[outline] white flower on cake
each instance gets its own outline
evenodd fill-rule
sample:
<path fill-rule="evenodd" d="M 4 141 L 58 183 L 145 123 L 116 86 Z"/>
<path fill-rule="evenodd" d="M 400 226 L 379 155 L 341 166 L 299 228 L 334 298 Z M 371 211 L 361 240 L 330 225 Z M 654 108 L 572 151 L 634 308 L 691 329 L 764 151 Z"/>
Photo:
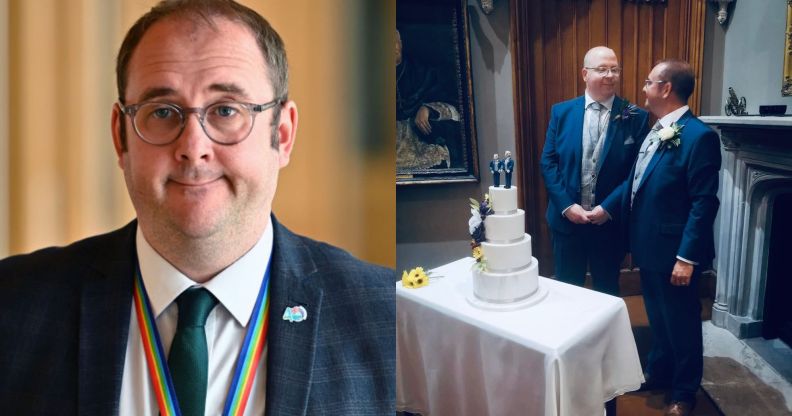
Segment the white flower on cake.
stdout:
<path fill-rule="evenodd" d="M 476 229 L 482 222 L 481 216 L 475 210 L 471 210 L 472 215 L 469 221 L 469 231 L 471 235 L 475 233 Z"/>

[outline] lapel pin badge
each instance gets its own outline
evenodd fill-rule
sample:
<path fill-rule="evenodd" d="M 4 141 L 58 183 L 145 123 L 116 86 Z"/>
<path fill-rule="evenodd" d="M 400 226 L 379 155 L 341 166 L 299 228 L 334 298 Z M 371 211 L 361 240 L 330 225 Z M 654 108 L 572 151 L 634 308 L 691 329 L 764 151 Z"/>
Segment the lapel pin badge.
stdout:
<path fill-rule="evenodd" d="M 293 322 L 301 322 L 306 320 L 308 316 L 307 311 L 303 306 L 299 305 L 298 306 L 286 307 L 282 319 L 286 321 Z"/>

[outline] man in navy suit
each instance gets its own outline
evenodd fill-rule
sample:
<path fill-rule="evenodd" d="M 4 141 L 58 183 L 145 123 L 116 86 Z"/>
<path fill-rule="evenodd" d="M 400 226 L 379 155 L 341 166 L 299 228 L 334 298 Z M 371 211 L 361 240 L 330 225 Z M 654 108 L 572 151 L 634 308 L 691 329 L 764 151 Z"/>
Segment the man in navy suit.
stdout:
<path fill-rule="evenodd" d="M 287 65 L 283 41 L 264 18 L 242 5 L 226 0 L 176 0 L 162 2 L 132 25 L 122 44 L 117 60 L 118 102 L 112 108 L 112 138 L 138 218 L 122 229 L 59 248 L 50 248 L 0 261 L 0 408 L 4 414 L 35 415 L 137 415 L 166 413 L 152 386 L 158 374 L 170 375 L 182 414 L 220 414 L 233 387 L 234 366 L 244 358 L 240 353 L 255 317 L 259 300 L 269 299 L 269 322 L 259 364 L 253 364 L 246 414 L 286 415 L 393 414 L 395 402 L 395 272 L 361 262 L 340 249 L 293 234 L 277 222 L 271 212 L 279 171 L 288 164 L 297 129 L 297 106 L 287 95 Z M 133 307 L 133 299 L 148 299 L 153 319 Z M 171 371 L 149 372 L 166 358 Z M 149 342 L 162 344 L 163 353 L 149 348 Z M 162 361 L 151 360 L 149 353 L 158 354 Z"/>
<path fill-rule="evenodd" d="M 666 409 L 666 415 L 685 415 L 690 413 L 701 380 L 703 367 L 699 288 L 700 273 L 710 265 L 714 257 L 714 237 L 713 226 L 719 203 L 716 195 L 721 158 L 718 135 L 690 112 L 686 102 L 694 89 L 694 74 L 689 64 L 679 60 L 665 60 L 655 65 L 645 82 L 646 105 L 659 120 L 645 140 L 632 172 L 617 194 L 603 202 L 607 210 L 622 218 L 629 230 L 629 240 L 633 261 L 640 269 L 642 290 L 654 342 L 647 363 L 645 388 L 670 388 L 672 401 Z"/>
<path fill-rule="evenodd" d="M 647 113 L 614 94 L 621 73 L 614 50 L 601 46 L 590 49 L 585 56 L 581 75 L 586 85 L 585 95 L 553 105 L 541 162 L 542 171 L 549 199 L 546 217 L 552 232 L 556 279 L 581 286 L 584 282 L 587 269 L 591 271 L 594 289 L 618 296 L 619 265 L 625 254 L 625 245 L 617 223 L 610 220 L 609 212 L 600 205 L 625 179 L 634 160 L 641 140 L 647 131 Z"/>
<path fill-rule="evenodd" d="M 502 161 L 500 161 L 497 152 L 493 157 L 492 161 L 490 161 L 489 166 L 491 173 L 493 176 L 493 187 L 499 187 L 500 183 L 500 172 L 503 170 Z"/>
<path fill-rule="evenodd" d="M 514 169 L 514 161 L 511 157 L 511 152 L 507 150 L 505 153 L 505 157 L 502 163 L 505 177 L 505 188 L 508 189 L 511 187 L 512 178 L 512 174 Z"/>

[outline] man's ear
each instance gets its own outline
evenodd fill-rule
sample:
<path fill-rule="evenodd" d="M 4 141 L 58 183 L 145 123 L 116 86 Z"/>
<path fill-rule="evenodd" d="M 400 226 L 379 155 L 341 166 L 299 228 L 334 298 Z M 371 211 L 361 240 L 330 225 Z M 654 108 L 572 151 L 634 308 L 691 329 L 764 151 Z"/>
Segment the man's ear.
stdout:
<path fill-rule="evenodd" d="M 121 135 L 121 129 L 125 127 L 123 120 L 124 115 L 120 108 L 119 104 L 116 102 L 113 106 L 111 118 L 111 129 L 114 148 L 117 155 L 119 167 L 123 168 L 121 160 L 126 150 L 126 144 L 122 142 Z"/>
<path fill-rule="evenodd" d="M 672 94 L 673 87 L 671 83 L 667 82 L 662 84 L 662 96 L 665 100 L 666 99 Z"/>
<path fill-rule="evenodd" d="M 278 144 L 279 162 L 280 168 L 287 166 L 289 162 L 291 153 L 296 137 L 298 122 L 298 112 L 296 102 L 289 100 L 283 104 L 280 113 L 280 119 L 277 128 Z"/>

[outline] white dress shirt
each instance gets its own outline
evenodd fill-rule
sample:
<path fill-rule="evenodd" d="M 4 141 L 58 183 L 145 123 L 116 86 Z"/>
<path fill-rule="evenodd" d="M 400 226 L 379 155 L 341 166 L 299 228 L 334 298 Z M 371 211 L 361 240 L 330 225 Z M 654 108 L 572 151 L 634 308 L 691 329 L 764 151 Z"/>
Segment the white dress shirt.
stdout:
<path fill-rule="evenodd" d="M 689 106 L 685 105 L 667 114 L 658 120 L 663 128 L 668 127 L 673 123 L 677 121 L 689 110 Z"/>
<path fill-rule="evenodd" d="M 165 354 L 168 354 L 177 327 L 178 307 L 175 300 L 185 290 L 194 286 L 202 286 L 214 295 L 219 301 L 208 317 L 205 327 L 208 351 L 208 378 L 207 397 L 205 415 L 221 415 L 252 311 L 272 252 L 273 242 L 272 222 L 270 222 L 259 241 L 243 256 L 209 281 L 201 285 L 196 284 L 164 259 L 146 241 L 138 226 L 136 237 L 136 247 L 141 274 L 148 294 Z M 158 416 L 159 410 L 149 374 L 137 318 L 132 306 L 120 401 L 120 416 Z M 258 366 L 250 397 L 244 415 L 263 415 L 265 409 L 266 363 L 266 345 Z"/>

